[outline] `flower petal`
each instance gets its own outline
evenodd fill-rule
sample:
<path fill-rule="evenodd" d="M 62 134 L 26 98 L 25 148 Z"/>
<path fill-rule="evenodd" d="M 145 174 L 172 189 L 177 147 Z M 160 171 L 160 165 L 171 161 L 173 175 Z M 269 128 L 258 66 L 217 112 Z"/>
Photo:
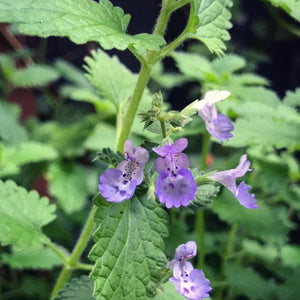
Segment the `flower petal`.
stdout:
<path fill-rule="evenodd" d="M 211 122 L 206 122 L 206 128 L 209 133 L 213 136 L 217 138 L 222 142 L 224 140 L 230 140 L 228 139 L 234 136 L 230 132 L 234 130 L 234 127 L 230 119 L 226 116 L 222 114 L 218 114 L 216 119 Z"/>
<path fill-rule="evenodd" d="M 252 209 L 257 209 L 258 207 L 256 199 L 254 194 L 250 194 L 249 191 L 251 188 L 249 185 L 245 184 L 244 180 L 243 182 L 240 183 L 237 189 L 236 195 L 235 195 L 238 200 L 240 203 L 242 205 L 247 208 Z"/>
<path fill-rule="evenodd" d="M 183 259 L 187 260 L 193 257 L 197 254 L 197 246 L 195 242 L 193 241 L 189 241 L 185 244 L 183 244 L 177 247 L 175 253 L 175 257 L 174 255 L 175 260 L 179 261 Z"/>

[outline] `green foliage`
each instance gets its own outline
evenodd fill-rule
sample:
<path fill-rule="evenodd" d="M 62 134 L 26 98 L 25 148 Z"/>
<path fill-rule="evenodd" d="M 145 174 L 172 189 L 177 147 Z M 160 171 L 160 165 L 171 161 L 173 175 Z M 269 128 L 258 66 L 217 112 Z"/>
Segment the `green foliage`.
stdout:
<path fill-rule="evenodd" d="M 94 283 L 90 280 L 88 276 L 82 276 L 79 278 L 73 278 L 70 282 L 66 284 L 62 290 L 59 293 L 57 297 L 55 297 L 55 300 L 94 300 L 96 299 L 92 296 Z"/>
<path fill-rule="evenodd" d="M 45 145 L 41 143 L 32 141 L 28 141 L 16 146 L 6 146 L 0 143 L 0 177 L 2 177 L 17 174 L 19 171 L 21 166 L 25 164 L 38 162 L 45 161 L 51 161 L 57 158 L 58 154 L 56 150 L 49 145 Z"/>
<path fill-rule="evenodd" d="M 201 41 L 207 46 L 210 51 L 220 55 L 224 54 L 226 47 L 223 41 L 226 41 L 230 39 L 230 34 L 229 36 L 228 29 L 232 26 L 230 22 L 231 15 L 228 9 L 232 4 L 232 0 L 194 0 L 195 14 L 199 17 L 199 22 L 196 28 L 196 33 L 187 35 L 190 37 L 197 39 Z"/>
<path fill-rule="evenodd" d="M 19 251 L 13 251 L 12 254 L 1 254 L 1 262 L 8 264 L 13 268 L 18 269 L 39 269 L 48 270 L 52 269 L 57 266 L 61 266 L 63 264 L 60 258 L 53 251 L 48 248 L 42 248 L 34 249 L 30 248 L 25 250 Z"/>
<path fill-rule="evenodd" d="M 248 209 L 239 204 L 238 200 L 228 191 L 224 190 L 223 194 L 210 204 L 209 208 L 211 208 L 214 213 L 216 213 L 221 220 L 231 224 L 237 223 L 248 235 L 259 239 L 268 243 L 272 243 L 280 245 L 283 245 L 287 239 L 287 234 L 292 226 L 283 222 L 278 222 L 281 218 L 280 216 L 282 212 L 286 213 L 286 208 L 280 207 L 272 209 L 260 201 L 258 203 L 260 209 L 254 210 Z"/>
<path fill-rule="evenodd" d="M 264 0 L 270 2 L 273 6 L 278 7 L 279 7 L 282 9 L 292 17 L 298 21 L 300 22 L 300 5 L 299 1 L 295 0 Z"/>
<path fill-rule="evenodd" d="M 187 299 L 184 297 L 179 293 L 175 291 L 174 284 L 170 282 L 168 282 L 161 286 L 160 287 L 160 288 L 157 293 L 157 295 L 152 299 L 155 300 L 182 300 Z"/>
<path fill-rule="evenodd" d="M 86 140 L 84 143 L 84 148 L 93 151 L 98 151 L 102 148 L 114 148 L 115 146 L 115 140 L 116 134 L 115 129 L 112 125 L 104 123 L 100 123 L 95 126 L 95 127 L 91 134 Z"/>
<path fill-rule="evenodd" d="M 137 78 L 134 74 L 123 65 L 116 56 L 111 57 L 101 50 L 99 49 L 92 52 L 92 57 L 86 57 L 85 60 L 86 64 L 85 68 L 88 72 L 87 76 L 90 81 L 98 90 L 102 99 L 111 101 L 113 103 L 117 106 L 124 101 L 127 101 L 131 95 Z"/>
<path fill-rule="evenodd" d="M 84 146 L 84 143 L 91 133 L 96 123 L 96 118 L 92 115 L 88 115 L 87 117 L 82 117 L 80 121 L 74 122 L 70 124 L 61 124 L 57 122 L 53 121 L 46 122 L 41 124 L 34 120 L 31 120 L 28 125 L 32 139 L 40 142 L 46 144 L 51 145 L 58 153 L 64 157 L 76 157 L 82 155 L 86 150 Z"/>
<path fill-rule="evenodd" d="M 8 144 L 15 145 L 19 144 L 26 140 L 27 140 L 27 134 L 24 128 L 20 125 L 18 120 L 19 114 L 19 109 L 15 106 L 11 104 L 7 104 L 1 101 L 0 102 L 0 136 L 2 140 Z"/>
<path fill-rule="evenodd" d="M 48 238 L 42 233 L 41 228 L 50 222 L 55 218 L 55 205 L 49 203 L 48 198 L 44 197 L 40 198 L 36 191 L 27 191 L 22 187 L 17 186 L 13 181 L 8 181 L 4 182 L 0 180 L 0 217 L 1 221 L 0 232 L 0 240 L 2 245 L 14 245 L 18 249 L 25 249 L 31 247 L 36 247 L 48 241 Z"/>
<path fill-rule="evenodd" d="M 166 219 L 166 215 L 163 209 L 159 207 L 157 203 L 150 200 L 145 197 L 135 195 L 131 200 L 120 203 L 111 203 L 106 201 L 99 195 L 94 200 L 98 208 L 95 218 L 95 221 L 99 226 L 94 234 L 95 243 L 89 255 L 90 259 L 96 261 L 95 266 L 90 276 L 95 282 L 94 296 L 98 299 L 126 299 L 130 300 L 139 299 L 148 299 L 147 296 L 154 296 L 156 288 L 156 283 L 160 281 L 160 269 L 166 265 L 166 258 L 162 251 L 164 247 L 162 237 L 167 236 L 167 230 L 165 226 Z"/>
<path fill-rule="evenodd" d="M 103 148 L 101 152 L 98 152 L 96 158 L 93 160 L 98 159 L 108 164 L 116 167 L 123 159 L 124 161 L 124 155 L 120 152 L 114 152 L 109 148 Z"/>
<path fill-rule="evenodd" d="M 275 295 L 275 284 L 273 281 L 264 279 L 250 267 L 243 267 L 233 263 L 228 263 L 225 267 L 225 271 L 226 279 L 231 288 L 235 295 L 247 295 L 248 298 L 252 300 L 257 300 L 261 299 L 268 300 L 274 299 Z"/>
<path fill-rule="evenodd" d="M 82 0 L 76 1 L 76 6 L 72 0 L 50 2 L 46 0 L 35 1 L 31 0 L 25 0 L 17 2 L 12 2 L 8 0 L 2 0 L 0 4 L 0 21 L 5 22 L 14 23 L 17 29 L 20 33 L 42 37 L 56 36 L 65 37 L 69 37 L 74 43 L 83 44 L 89 41 L 96 41 L 105 49 L 110 49 L 115 48 L 121 50 L 125 50 L 131 44 L 138 52 L 144 52 L 148 49 L 153 50 L 158 50 L 165 42 L 161 36 L 157 36 L 146 34 L 140 34 L 133 36 L 127 35 L 126 32 L 130 19 L 130 15 L 124 13 L 122 9 L 118 7 L 114 7 L 110 1 L 106 0 L 101 0 L 99 4 L 91 0 Z"/>
<path fill-rule="evenodd" d="M 300 88 L 298 88 L 294 91 L 288 91 L 283 99 L 283 103 L 286 105 L 294 107 L 299 107 L 300 105 Z"/>
<path fill-rule="evenodd" d="M 33 87 L 42 86 L 53 81 L 57 80 L 59 77 L 59 73 L 52 67 L 44 65 L 33 64 L 33 65 L 23 69 L 19 69 L 15 71 L 9 79 L 13 84 L 14 86 L 19 87 Z"/>
<path fill-rule="evenodd" d="M 86 202 L 87 195 L 86 180 L 86 176 L 84 170 L 79 165 L 71 164 L 55 163 L 50 166 L 48 175 L 50 192 L 57 200 L 58 205 L 68 214 L 81 210 L 84 206 Z"/>

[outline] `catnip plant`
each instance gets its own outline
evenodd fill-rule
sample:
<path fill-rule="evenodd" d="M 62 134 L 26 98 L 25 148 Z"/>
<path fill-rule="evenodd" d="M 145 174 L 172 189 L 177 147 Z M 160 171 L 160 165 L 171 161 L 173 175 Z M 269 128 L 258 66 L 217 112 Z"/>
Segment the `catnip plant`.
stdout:
<path fill-rule="evenodd" d="M 300 249 L 284 245 L 285 237 L 294 225 L 286 215 L 288 208 L 294 212 L 300 207 L 286 194 L 299 195 L 299 168 L 294 154 L 299 148 L 299 90 L 288 95 L 281 101 L 264 87 L 269 83 L 263 78 L 252 73 L 234 74 L 247 65 L 243 58 L 233 54 L 225 55 L 225 43 L 229 38 L 232 0 L 162 0 L 161 8 L 152 34 L 142 33 L 130 36 L 127 32 L 130 16 L 107 0 L 38 0 L 0 0 L 0 21 L 12 24 L 14 32 L 46 38 L 52 36 L 67 37 L 77 45 L 95 41 L 100 47 L 85 58 L 86 77 L 75 68 L 62 61 L 56 62 L 52 68 L 35 64 L 22 71 L 15 69 L 12 57 L 1 55 L 0 62 L 4 79 L 11 86 L 28 86 L 39 87 L 61 78 L 68 82 L 60 91 L 61 97 L 90 103 L 96 113 L 82 116 L 76 125 L 61 125 L 57 122 L 43 124 L 33 120 L 28 121 L 25 129 L 18 123 L 16 109 L 0 102 L 2 124 L 10 124 L 1 129 L 0 191 L 1 209 L 0 242 L 2 246 L 10 246 L 11 253 L 2 255 L 0 259 L 11 265 L 20 265 L 33 267 L 36 256 L 40 258 L 43 266 L 61 266 L 60 272 L 56 279 L 49 299 L 112 299 L 138 300 L 151 299 L 228 299 L 233 295 L 244 295 L 252 299 L 261 299 L 256 294 L 255 286 L 267 286 L 272 292 L 264 297 L 271 300 L 277 289 L 273 281 L 264 282 L 247 264 L 247 257 L 256 256 L 266 260 L 271 266 L 276 259 L 283 262 L 278 270 L 267 271 L 280 283 L 284 281 L 279 273 L 287 274 L 291 263 L 287 258 L 286 252 L 300 253 Z M 85 199 L 88 194 L 95 193 L 89 204 L 90 211 L 85 220 L 80 235 L 70 251 L 64 247 L 51 235 L 41 230 L 56 218 L 82 211 Z M 34 191 L 29 192 L 19 184 L 17 174 L 22 175 L 21 167 L 29 163 L 48 162 L 41 167 L 50 183 L 50 193 L 59 199 L 57 206 L 46 197 L 41 197 Z M 164 82 L 172 76 L 173 83 L 197 80 L 201 87 L 201 97 L 194 98 L 180 111 L 171 110 L 164 100 L 168 87 Z M 271 172 L 276 163 L 287 170 L 289 177 L 279 198 L 272 194 L 264 170 Z M 171 16 L 183 7 L 189 11 L 184 30 L 171 42 L 165 39 Z M 230 156 L 228 165 L 219 163 L 217 170 L 209 168 L 210 151 L 214 143 L 222 150 L 229 146 L 240 150 Z M 104 50 L 128 50 L 140 64 L 139 74 L 133 74 L 115 57 L 111 57 Z M 204 211 L 219 216 L 215 226 L 229 224 L 229 234 L 225 242 L 223 231 L 206 233 Z M 192 40 L 207 48 L 214 57 L 211 62 L 197 53 L 177 51 L 178 47 Z M 299 21 L 300 5 L 294 1 L 269 1 L 270 5 L 279 6 Z M 172 57 L 183 77 L 170 75 L 163 71 L 162 60 Z M 238 259 L 230 266 L 229 260 L 234 256 L 234 240 L 238 233 L 240 225 L 245 239 L 239 245 Z M 89 161 L 90 167 L 82 170 L 78 162 L 88 150 L 95 155 Z M 187 223 L 186 217 L 191 215 L 196 227 L 192 234 L 179 226 Z M 239 274 L 243 274 L 246 282 L 250 279 L 254 282 L 254 290 L 248 291 L 238 279 Z M 221 242 L 225 249 L 211 265 L 209 258 L 217 250 Z M 258 130 L 264 116 L 267 120 L 267 137 Z M 61 108 L 50 98 L 50 103 L 58 116 Z M 257 107 L 243 98 L 252 93 Z M 152 91 L 148 82 L 158 82 L 159 88 Z M 277 295 L 286 294 L 288 280 Z M 191 154 L 190 145 L 197 143 L 197 150 Z M 280 161 L 279 151 L 284 151 L 284 162 Z M 300 274 L 297 264 L 292 274 Z M 273 215 L 281 219 L 282 225 L 275 221 Z M 260 97 L 265 97 L 266 103 L 259 103 Z M 264 258 L 264 249 L 272 254 Z M 272 200 L 263 202 L 264 195 Z M 252 219 L 261 223 L 256 227 Z M 12 136 L 6 132 L 18 132 Z"/>

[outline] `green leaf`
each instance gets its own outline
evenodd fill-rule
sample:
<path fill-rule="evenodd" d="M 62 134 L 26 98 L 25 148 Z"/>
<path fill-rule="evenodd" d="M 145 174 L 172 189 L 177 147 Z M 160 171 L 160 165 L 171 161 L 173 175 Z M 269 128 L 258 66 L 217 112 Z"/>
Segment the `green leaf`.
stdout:
<path fill-rule="evenodd" d="M 90 136 L 86 140 L 84 144 L 84 148 L 93 151 L 98 151 L 103 148 L 114 148 L 115 146 L 115 137 L 116 135 L 115 128 L 111 125 L 104 123 L 101 123 L 97 124 Z"/>
<path fill-rule="evenodd" d="M 270 300 L 275 299 L 275 291 L 276 287 L 275 283 L 269 280 L 264 279 L 250 267 L 239 266 L 239 265 L 232 263 L 228 263 L 225 267 L 225 272 L 226 280 L 230 287 L 233 291 L 235 295 L 244 295 L 248 298 L 252 300 L 261 300 L 259 299 Z"/>
<path fill-rule="evenodd" d="M 91 53 L 92 57 L 86 57 L 85 60 L 86 64 L 85 68 L 88 72 L 87 77 L 90 81 L 98 90 L 101 96 L 104 100 L 108 100 L 115 104 L 118 107 L 120 103 L 124 101 L 128 101 L 133 91 L 137 78 L 138 77 L 134 74 L 122 64 L 116 56 L 111 57 L 100 49 Z"/>
<path fill-rule="evenodd" d="M 139 52 L 144 52 L 148 49 L 153 50 L 158 50 L 160 46 L 165 43 L 163 37 L 146 34 L 140 34 L 132 36 L 126 34 L 127 29 L 130 19 L 130 15 L 124 13 L 122 9 L 118 7 L 114 7 L 108 0 L 101 0 L 99 4 L 91 0 L 79 0 L 75 2 L 71 0 L 63 1 L 53 1 L 41 0 L 37 1 L 31 0 L 26 0 L 15 2 L 8 0 L 2 0 L 0 4 L 0 21 L 5 22 L 14 23 L 19 32 L 28 35 L 36 35 L 40 37 L 58 36 L 63 37 L 69 37 L 74 43 L 83 44 L 89 41 L 96 41 L 105 49 L 110 49 L 115 48 L 121 50 L 125 50 L 129 45 L 133 45 Z"/>
<path fill-rule="evenodd" d="M 95 222 L 99 225 L 94 235 L 95 244 L 92 249 L 89 255 L 90 259 L 96 261 L 95 266 L 90 276 L 95 282 L 94 296 L 98 299 L 106 299 L 113 300 L 122 299 L 126 300 L 145 299 L 155 295 L 156 283 L 160 281 L 160 268 L 164 267 L 167 263 L 166 258 L 163 252 L 164 244 L 162 238 L 167 235 L 166 221 L 167 219 L 165 211 L 155 202 L 144 197 L 135 195 L 132 199 L 119 203 L 112 203 L 108 202 L 99 195 L 94 200 L 98 208 L 95 218 Z"/>
<path fill-rule="evenodd" d="M 86 202 L 87 195 L 86 182 L 86 176 L 84 171 L 79 165 L 71 164 L 55 163 L 57 164 L 51 164 L 48 175 L 50 192 L 57 200 L 58 205 L 68 214 L 78 211 L 82 209 Z"/>
<path fill-rule="evenodd" d="M 286 208 L 282 207 L 274 208 L 270 208 L 260 201 L 258 203 L 259 208 L 254 210 L 248 209 L 239 204 L 238 200 L 227 190 L 223 190 L 225 191 L 213 201 L 209 206 L 215 214 L 216 213 L 221 220 L 231 224 L 237 223 L 249 235 L 260 239 L 266 242 L 281 245 L 287 240 L 287 235 L 291 227 L 280 221 L 282 212 L 287 213 Z"/>
<path fill-rule="evenodd" d="M 152 299 L 155 300 L 182 300 L 187 299 L 184 297 L 179 293 L 175 291 L 174 283 L 168 282 L 161 286 L 157 293 L 157 295 Z"/>
<path fill-rule="evenodd" d="M 226 41 L 230 39 L 230 34 L 229 36 L 228 29 L 232 26 L 230 22 L 231 15 L 228 9 L 232 4 L 232 0 L 194 0 L 195 12 L 199 19 L 199 23 L 196 27 L 196 34 L 188 34 L 188 37 L 198 39 L 204 43 L 208 48 L 212 52 L 216 53 L 218 56 L 223 54 L 226 47 L 223 41 Z"/>
<path fill-rule="evenodd" d="M 237 147 L 243 147 L 249 145 L 272 145 L 278 148 L 291 147 L 299 145 L 300 135 L 299 124 L 294 123 L 283 120 L 275 120 L 270 116 L 257 116 L 253 115 L 246 119 L 239 119 L 234 123 L 235 129 L 233 133 L 235 135 L 230 140 L 226 142 L 226 146 Z"/>
<path fill-rule="evenodd" d="M 24 128 L 25 127 L 22 127 L 18 121 L 18 116 L 19 114 L 14 112 L 16 106 L 13 106 L 0 101 L 0 136 L 3 141 L 7 143 L 12 145 L 16 145 L 21 143 L 27 139 L 27 134 Z"/>
<path fill-rule="evenodd" d="M 89 115 L 83 118 L 79 121 L 69 124 L 60 124 L 56 122 L 51 121 L 51 122 L 42 123 L 42 124 L 32 119 L 28 124 L 29 128 L 30 128 L 31 138 L 40 142 L 51 145 L 54 148 L 64 157 L 71 157 L 75 156 L 77 157 L 81 155 L 85 152 L 84 143 L 91 133 L 97 121 L 94 115 Z"/>
<path fill-rule="evenodd" d="M 115 153 L 109 148 L 103 148 L 99 153 L 98 151 L 96 158 L 93 160 L 98 159 L 109 164 L 107 165 L 112 165 L 116 167 L 123 159 L 124 161 L 124 155 L 120 152 L 119 151 Z"/>
<path fill-rule="evenodd" d="M 286 266 L 288 266 L 294 268 L 299 267 L 300 265 L 300 247 L 295 245 L 286 245 L 282 248 L 281 255 L 282 263 Z"/>
<path fill-rule="evenodd" d="M 274 6 L 276 7 L 280 7 L 282 9 L 292 17 L 298 21 L 300 22 L 300 5 L 299 1 L 295 0 L 266 0 L 269 2 Z"/>
<path fill-rule="evenodd" d="M 9 80 L 17 87 L 36 87 L 45 85 L 49 83 L 58 79 L 59 77 L 59 73 L 53 68 L 49 66 L 43 65 L 34 64 L 24 69 L 19 69 L 11 76 Z"/>
<path fill-rule="evenodd" d="M 37 162 L 53 160 L 57 158 L 58 154 L 55 149 L 53 149 L 50 145 L 46 145 L 36 142 L 31 141 L 29 142 L 25 142 L 20 145 L 14 146 L 6 146 L 0 143 L 0 176 L 4 177 L 5 176 L 13 175 L 18 173 L 21 166 L 28 163 L 35 163 Z"/>
<path fill-rule="evenodd" d="M 287 92 L 283 100 L 283 103 L 290 106 L 295 107 L 299 107 L 300 105 L 300 88 L 298 88 L 294 91 L 287 91 Z"/>
<path fill-rule="evenodd" d="M 41 228 L 52 221 L 55 217 L 54 210 L 55 212 L 55 205 L 49 203 L 48 198 L 44 197 L 40 198 L 36 191 L 27 191 L 22 187 L 17 186 L 13 181 L 8 181 L 4 182 L 0 180 L 0 217 L 1 221 L 0 232 L 0 241 L 2 245 L 7 245 L 12 244 L 18 249 L 23 249 L 31 247 L 36 247 L 48 241 L 48 238 L 42 233 Z"/>
<path fill-rule="evenodd" d="M 246 62 L 244 58 L 235 54 L 229 54 L 222 57 L 219 57 L 213 60 L 211 64 L 211 68 L 218 74 L 219 73 L 224 74 L 233 73 L 242 69 L 246 66 Z"/>
<path fill-rule="evenodd" d="M 68 283 L 64 286 L 64 287 L 55 298 L 55 300 L 95 300 L 95 299 L 92 294 L 93 292 L 93 288 L 94 284 L 93 283 L 89 278 L 89 277 L 84 275 L 79 278 L 74 278 Z"/>
<path fill-rule="evenodd" d="M 15 269 L 43 269 L 48 270 L 52 269 L 57 266 L 61 266 L 63 263 L 61 259 L 54 252 L 48 248 L 32 249 L 30 248 L 25 250 L 19 251 L 15 251 L 11 254 L 1 254 L 1 261 L 7 264 L 11 267 Z"/>

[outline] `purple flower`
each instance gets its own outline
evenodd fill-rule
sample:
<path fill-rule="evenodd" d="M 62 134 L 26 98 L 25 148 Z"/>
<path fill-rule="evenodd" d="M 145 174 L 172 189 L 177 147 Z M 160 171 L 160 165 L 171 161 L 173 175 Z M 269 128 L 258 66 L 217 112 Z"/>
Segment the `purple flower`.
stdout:
<path fill-rule="evenodd" d="M 197 269 L 194 269 L 192 265 L 188 260 L 196 255 L 197 251 L 196 242 L 190 241 L 185 244 L 181 245 L 176 249 L 174 259 L 169 263 L 167 267 L 173 270 L 173 276 L 169 280 L 174 284 L 176 292 L 178 292 L 182 295 L 187 299 L 194 300 L 200 300 L 209 296 L 208 292 L 212 289 L 209 285 L 209 280 L 205 278 L 205 277 L 202 271 Z"/>
<path fill-rule="evenodd" d="M 156 185 L 155 193 L 158 197 L 160 202 L 165 204 L 167 208 L 185 206 L 189 205 L 189 201 L 194 199 L 197 187 L 191 172 L 187 169 L 189 165 L 189 157 L 181 152 L 187 147 L 188 141 L 184 137 L 171 144 L 167 144 L 161 147 L 153 148 L 153 151 L 160 155 L 155 164 L 155 169 L 159 174 Z"/>
<path fill-rule="evenodd" d="M 235 169 L 231 169 L 226 171 L 217 172 L 210 176 L 210 178 L 219 182 L 232 192 L 234 195 L 243 206 L 250 209 L 254 209 L 258 208 L 254 194 L 250 194 L 249 191 L 251 187 L 242 182 L 237 186 L 236 183 L 236 178 L 244 176 L 248 171 L 252 171 L 252 169 L 249 169 L 251 163 L 247 159 L 247 154 L 241 156 L 239 164 Z"/>
<path fill-rule="evenodd" d="M 222 142 L 224 140 L 230 140 L 228 139 L 234 136 L 230 133 L 235 129 L 230 119 L 226 116 L 217 112 L 217 109 L 214 103 L 218 102 L 228 97 L 231 94 L 227 91 L 210 91 L 205 94 L 204 99 L 198 102 L 196 106 L 198 107 L 198 113 L 205 123 L 207 131 L 213 136 L 217 137 Z"/>
<path fill-rule="evenodd" d="M 141 147 L 134 147 L 134 146 L 131 140 L 126 140 L 124 147 L 124 155 L 126 160 L 120 162 L 117 168 L 111 169 L 106 170 L 100 177 L 100 183 L 98 187 L 102 195 L 107 201 L 112 202 L 121 202 L 132 197 L 135 191 L 137 185 L 141 184 L 144 177 L 143 166 L 147 163 L 149 159 L 149 155 L 148 151 Z"/>

